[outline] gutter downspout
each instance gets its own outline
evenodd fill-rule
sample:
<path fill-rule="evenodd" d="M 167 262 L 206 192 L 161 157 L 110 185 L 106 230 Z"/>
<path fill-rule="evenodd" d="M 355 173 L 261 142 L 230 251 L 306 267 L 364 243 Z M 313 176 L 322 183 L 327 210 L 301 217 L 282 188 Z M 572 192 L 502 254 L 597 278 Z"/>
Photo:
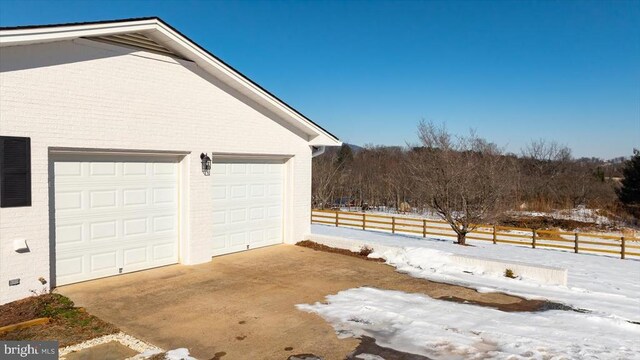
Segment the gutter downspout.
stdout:
<path fill-rule="evenodd" d="M 325 153 L 326 147 L 327 146 L 321 146 L 315 147 L 317 146 L 312 146 L 312 158 L 316 157 Z"/>

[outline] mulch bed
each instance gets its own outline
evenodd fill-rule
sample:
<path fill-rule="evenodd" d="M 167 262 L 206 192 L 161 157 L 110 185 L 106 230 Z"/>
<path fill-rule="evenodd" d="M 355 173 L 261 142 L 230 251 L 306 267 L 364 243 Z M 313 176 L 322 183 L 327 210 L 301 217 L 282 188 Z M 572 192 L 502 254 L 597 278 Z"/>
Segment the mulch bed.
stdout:
<path fill-rule="evenodd" d="M 34 306 L 34 298 L 32 297 L 8 303 L 4 305 L 0 305 L 0 327 L 34 319 L 40 317 L 39 314 L 40 309 L 36 306 Z"/>
<path fill-rule="evenodd" d="M 4 326 L 43 317 L 52 318 L 50 323 L 13 331 L 0 335 L 0 340 L 58 340 L 60 346 L 66 346 L 82 342 L 89 339 L 118 332 L 118 328 L 88 313 L 82 308 L 75 307 L 71 300 L 59 294 L 50 293 L 16 301 L 0 306 L 0 326 Z"/>
<path fill-rule="evenodd" d="M 370 261 L 379 262 L 385 262 L 385 260 L 380 258 L 369 258 L 368 255 L 373 251 L 367 248 L 363 248 L 360 252 L 354 252 L 344 249 L 335 248 L 313 242 L 313 241 L 306 240 L 296 243 L 297 247 L 298 246 L 309 248 L 318 251 L 333 253 L 355 257 L 363 259 Z"/>

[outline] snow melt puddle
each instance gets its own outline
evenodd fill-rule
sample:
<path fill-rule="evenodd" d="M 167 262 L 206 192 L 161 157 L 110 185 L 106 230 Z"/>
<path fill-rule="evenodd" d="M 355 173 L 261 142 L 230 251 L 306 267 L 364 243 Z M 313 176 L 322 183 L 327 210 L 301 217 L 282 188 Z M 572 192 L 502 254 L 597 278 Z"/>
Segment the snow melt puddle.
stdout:
<path fill-rule="evenodd" d="M 376 339 L 376 343 L 382 346 L 435 359 L 483 359 L 487 358 L 510 359 L 532 358 L 541 359 L 591 358 L 606 359 L 640 359 L 640 326 L 629 323 L 625 320 L 564 311 L 551 311 L 532 313 L 510 313 L 484 307 L 440 301 L 423 295 L 363 287 L 343 291 L 335 295 L 327 296 L 327 303 L 296 305 L 299 309 L 318 314 L 331 323 L 340 337 L 357 337 L 368 336 Z"/>

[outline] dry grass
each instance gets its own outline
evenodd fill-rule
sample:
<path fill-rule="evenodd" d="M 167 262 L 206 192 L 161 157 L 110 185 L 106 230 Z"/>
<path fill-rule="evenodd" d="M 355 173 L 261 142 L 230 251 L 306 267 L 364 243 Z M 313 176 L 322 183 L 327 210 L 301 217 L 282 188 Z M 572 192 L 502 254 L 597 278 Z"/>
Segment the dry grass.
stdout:
<path fill-rule="evenodd" d="M 75 307 L 71 300 L 59 294 L 50 293 L 23 299 L 0 306 L 0 324 L 7 325 L 42 317 L 52 318 L 50 323 L 13 331 L 0 335 L 0 340 L 57 340 L 61 346 L 67 346 L 100 336 L 114 333 L 119 331 L 116 327 L 88 313 L 82 308 Z"/>
<path fill-rule="evenodd" d="M 598 224 L 591 222 L 584 222 L 576 220 L 566 219 L 559 219 L 548 216 L 532 217 L 534 216 L 519 216 L 501 220 L 498 225 L 527 228 L 551 230 L 554 229 L 562 229 L 565 231 L 571 231 L 576 230 L 585 232 L 592 231 L 616 231 L 621 230 L 617 227 L 612 225 Z"/>
<path fill-rule="evenodd" d="M 377 262 L 384 262 L 384 259 L 374 258 L 369 258 L 368 255 L 374 250 L 368 247 L 364 247 L 358 252 L 354 252 L 344 249 L 334 248 L 307 240 L 299 242 L 295 245 L 300 246 L 313 249 L 319 251 L 340 254 L 349 256 L 356 257 L 367 260 Z"/>

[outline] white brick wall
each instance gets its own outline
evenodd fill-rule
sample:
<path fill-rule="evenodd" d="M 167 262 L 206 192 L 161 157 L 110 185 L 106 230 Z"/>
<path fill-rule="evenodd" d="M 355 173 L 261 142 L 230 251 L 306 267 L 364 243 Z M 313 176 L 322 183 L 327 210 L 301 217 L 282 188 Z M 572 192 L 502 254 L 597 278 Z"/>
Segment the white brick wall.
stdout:
<path fill-rule="evenodd" d="M 284 122 L 227 87 L 191 63 L 162 56 L 84 40 L 0 48 L 0 135 L 31 137 L 32 151 L 32 207 L 0 208 L 0 304 L 30 295 L 31 290 L 41 291 L 46 288 L 37 279 L 42 276 L 49 281 L 50 267 L 48 172 L 48 151 L 52 147 L 95 148 L 190 152 L 189 190 L 190 196 L 188 254 L 189 263 L 209 261 L 211 198 L 209 194 L 212 179 L 201 174 L 199 156 L 201 152 L 292 154 L 292 185 L 287 191 L 290 200 L 292 214 L 285 227 L 292 230 L 287 242 L 301 240 L 309 231 L 310 182 L 311 178 L 311 151 L 305 135 L 285 128 Z M 31 252 L 21 253 L 13 252 L 13 239 L 27 239 Z M 9 287 L 8 280 L 20 277 L 21 285 Z"/>

